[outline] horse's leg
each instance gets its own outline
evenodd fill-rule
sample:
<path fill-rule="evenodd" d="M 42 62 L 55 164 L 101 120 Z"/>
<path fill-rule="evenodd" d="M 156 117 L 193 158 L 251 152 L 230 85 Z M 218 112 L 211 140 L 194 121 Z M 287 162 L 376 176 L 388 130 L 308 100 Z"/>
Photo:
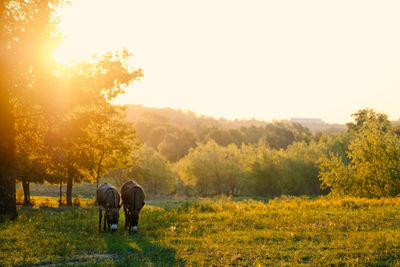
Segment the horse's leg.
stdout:
<path fill-rule="evenodd" d="M 135 221 L 133 217 L 134 214 L 131 213 L 134 211 L 131 211 L 129 223 L 129 232 L 131 232 L 135 230 L 133 229 Z"/>
<path fill-rule="evenodd" d="M 99 233 L 101 231 L 101 227 L 102 215 L 102 211 L 103 210 L 99 209 Z"/>
<path fill-rule="evenodd" d="M 129 215 L 127 209 L 124 208 L 125 218 L 125 230 L 128 226 L 129 220 Z"/>
<path fill-rule="evenodd" d="M 134 232 L 136 232 L 138 228 L 137 228 L 139 216 L 139 214 L 138 214 L 134 217 L 134 221 L 133 219 L 130 226 L 130 230 Z"/>
<path fill-rule="evenodd" d="M 103 227 L 104 231 L 105 233 L 106 231 L 107 220 L 106 217 L 107 217 L 105 213 L 104 218 L 104 229 Z"/>

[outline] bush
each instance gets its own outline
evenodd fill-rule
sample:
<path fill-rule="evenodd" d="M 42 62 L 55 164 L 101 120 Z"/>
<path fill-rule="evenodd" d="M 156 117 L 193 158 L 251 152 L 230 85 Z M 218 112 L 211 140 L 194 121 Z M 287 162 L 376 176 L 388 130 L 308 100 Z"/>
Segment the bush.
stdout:
<path fill-rule="evenodd" d="M 82 205 L 81 204 L 81 202 L 82 198 L 81 195 L 78 194 L 73 200 L 73 205 L 78 206 Z"/>
<path fill-rule="evenodd" d="M 20 188 L 16 190 L 16 202 L 19 203 L 23 203 L 24 201 L 24 194 L 23 189 L 21 186 Z"/>

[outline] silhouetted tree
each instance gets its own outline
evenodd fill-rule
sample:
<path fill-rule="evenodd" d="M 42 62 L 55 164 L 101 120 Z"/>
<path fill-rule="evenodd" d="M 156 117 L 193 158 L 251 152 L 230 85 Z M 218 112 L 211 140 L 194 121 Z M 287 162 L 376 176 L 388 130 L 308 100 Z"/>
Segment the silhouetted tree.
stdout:
<path fill-rule="evenodd" d="M 15 121 L 12 111 L 12 99 L 16 97 L 34 97 L 40 95 L 40 90 L 45 86 L 41 86 L 48 77 L 52 68 L 52 63 L 53 52 L 59 41 L 59 37 L 55 30 L 57 19 L 54 15 L 54 9 L 60 1 L 16 1 L 0 1 L 0 123 L 0 156 L 0 205 L 0 214 L 9 214 L 13 217 L 17 216 L 15 198 Z"/>

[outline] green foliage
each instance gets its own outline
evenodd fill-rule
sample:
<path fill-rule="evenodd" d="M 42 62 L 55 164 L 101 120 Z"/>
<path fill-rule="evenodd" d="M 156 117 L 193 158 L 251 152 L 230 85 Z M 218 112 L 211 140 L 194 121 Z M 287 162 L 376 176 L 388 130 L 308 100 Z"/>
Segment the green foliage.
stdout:
<path fill-rule="evenodd" d="M 387 116 L 367 109 L 354 114 L 356 118 L 356 124 L 349 125 L 349 133 L 352 137 L 349 146 L 347 154 L 349 162 L 344 162 L 337 154 L 332 154 L 328 157 L 322 159 L 320 178 L 323 182 L 323 186 L 331 188 L 334 193 L 341 195 L 351 195 L 367 197 L 397 196 L 400 192 L 400 138 L 392 124 L 388 121 Z"/>
<path fill-rule="evenodd" d="M 317 161 L 324 153 L 326 148 L 326 144 L 313 141 L 308 144 L 304 142 L 296 142 L 289 146 L 287 150 L 283 155 L 282 164 L 282 174 L 284 185 L 284 189 L 282 193 L 294 195 L 319 195 L 323 193 L 320 188 L 320 183 L 318 180 L 318 174 L 319 170 Z"/>
<path fill-rule="evenodd" d="M 322 182 L 322 187 L 325 188 L 330 188 L 330 189 L 334 195 L 347 195 L 352 193 L 353 184 L 353 180 L 349 174 L 349 170 L 346 166 L 336 154 L 330 152 L 329 156 L 320 159 L 320 169 L 319 176 Z"/>
<path fill-rule="evenodd" d="M 290 123 L 283 121 L 275 121 L 266 125 L 265 130 L 265 134 L 264 140 L 268 143 L 271 148 L 276 149 L 281 149 L 281 148 L 285 149 L 291 144 L 295 141 L 307 141 L 307 142 L 311 140 L 311 134 L 308 129 L 304 127 L 297 123 Z"/>
<path fill-rule="evenodd" d="M 232 144 L 226 147 L 219 146 L 215 141 L 211 140 L 204 144 L 199 144 L 195 149 L 191 149 L 188 155 L 177 163 L 176 168 L 187 191 L 194 188 L 196 192 L 203 196 L 215 194 L 234 194 L 239 193 L 241 184 L 244 180 L 245 171 L 241 152 L 236 145 Z"/>
<path fill-rule="evenodd" d="M 184 112 L 179 110 L 167 109 L 156 109 L 146 108 L 136 105 L 128 105 L 127 110 L 127 119 L 134 122 L 140 141 L 156 149 L 166 157 L 170 162 L 176 162 L 187 154 L 190 148 L 195 148 L 197 143 L 206 143 L 210 140 L 214 140 L 219 146 L 226 146 L 233 144 L 239 147 L 243 144 L 256 144 L 260 141 L 267 142 L 271 148 L 280 149 L 286 149 L 288 145 L 296 141 L 302 141 L 309 142 L 312 136 L 309 130 L 299 124 L 286 121 L 275 121 L 270 123 L 252 120 L 240 120 L 231 121 L 223 119 L 218 120 L 203 116 L 199 116 L 189 111 Z"/>
<path fill-rule="evenodd" d="M 247 158 L 247 163 L 249 170 L 249 177 L 247 182 L 247 186 L 249 194 L 258 195 L 275 195 L 279 194 L 282 190 L 283 186 L 283 182 L 280 173 L 280 169 L 281 159 L 280 152 L 275 150 L 270 149 L 269 145 L 264 143 L 260 143 L 257 145 L 251 145 L 247 147 L 243 147 L 242 149 L 245 149 Z"/>
<path fill-rule="evenodd" d="M 131 167 L 132 162 L 131 161 L 134 151 L 138 149 L 139 145 L 137 138 L 136 132 L 132 125 L 124 119 L 124 113 L 120 110 L 112 105 L 108 105 L 108 109 L 103 108 L 100 112 L 92 112 L 90 116 L 91 120 L 85 131 L 88 138 L 85 143 L 86 147 L 85 151 L 86 156 L 89 160 L 87 168 L 90 170 L 92 180 L 101 178 L 110 170 L 119 167 Z"/>
<path fill-rule="evenodd" d="M 200 139 L 205 140 L 203 141 L 214 140 L 218 145 L 223 146 L 227 146 L 230 144 L 234 144 L 239 145 L 244 142 L 245 142 L 245 138 L 243 134 L 240 129 L 226 129 L 214 127 L 209 127 L 205 129 L 204 129 L 202 133 L 200 135 Z"/>
<path fill-rule="evenodd" d="M 158 151 L 163 155 L 171 162 L 175 162 L 186 155 L 189 151 L 190 148 L 195 147 L 196 143 L 196 134 L 192 131 L 185 128 L 176 128 L 176 130 L 165 135 L 163 140 L 157 147 Z"/>
<path fill-rule="evenodd" d="M 258 126 L 250 126 L 250 121 L 237 121 L 217 120 L 201 116 L 188 112 L 177 111 L 170 109 L 152 109 L 139 106 L 128 106 L 128 119 L 134 121 L 141 142 L 150 146 L 165 156 L 168 161 L 176 163 L 175 169 L 180 179 L 175 190 L 180 191 L 182 186 L 185 195 L 198 194 L 204 196 L 218 194 L 243 194 L 278 195 L 282 193 L 299 194 L 320 194 L 318 175 L 318 165 L 316 156 L 306 160 L 302 157 L 309 153 L 314 153 L 311 148 L 307 151 L 308 145 L 312 140 L 311 132 L 299 124 L 282 121 L 275 121 L 271 123 L 253 123 Z M 263 150 L 263 147 L 255 148 L 260 142 L 268 144 L 268 153 L 275 159 L 269 158 L 262 159 L 269 162 L 255 162 L 252 153 L 257 153 L 253 150 Z M 292 152 L 278 151 L 278 149 L 286 149 L 296 142 L 304 142 L 302 156 L 295 153 L 296 147 L 292 148 Z M 326 141 L 322 135 L 320 144 Z M 252 144 L 255 149 L 250 149 Z"/>
<path fill-rule="evenodd" d="M 331 136 L 324 136 L 317 140 L 313 140 L 309 142 L 295 142 L 288 146 L 287 150 L 279 150 L 271 149 L 269 145 L 261 142 L 257 145 L 242 146 L 245 156 L 245 160 L 248 172 L 245 192 L 250 195 L 262 195 L 266 196 L 286 194 L 295 195 L 318 195 L 327 193 L 320 189 L 320 183 L 318 179 L 319 167 L 319 159 L 331 151 L 336 151 L 335 145 L 339 142 Z"/>
<path fill-rule="evenodd" d="M 93 206 L 87 206 L 85 199 L 80 207 L 59 207 L 56 199 L 34 199 L 38 206 L 19 208 L 20 218 L 16 221 L 3 221 L 0 226 L 0 265 L 10 266 L 35 265 L 123 266 L 226 266 L 230 265 L 245 266 L 307 265 L 312 266 L 342 266 L 346 265 L 365 266 L 396 266 L 400 264 L 399 232 L 400 222 L 400 204 L 398 198 L 366 199 L 349 197 L 337 199 L 324 197 L 313 199 L 283 196 L 269 201 L 258 201 L 250 199 L 238 200 L 234 198 L 200 199 L 174 199 L 173 203 L 169 201 L 149 201 L 141 212 L 138 233 L 133 235 L 123 230 L 123 218 L 119 223 L 118 231 L 114 233 L 99 233 L 97 228 L 98 220 L 98 209 Z"/>
<path fill-rule="evenodd" d="M 191 150 L 187 156 L 179 161 L 175 167 L 184 186 L 186 194 L 197 193 L 203 196 L 218 194 L 237 194 L 267 196 L 286 194 L 295 195 L 318 195 L 328 193 L 320 188 L 320 182 L 318 178 L 320 158 L 333 151 L 337 151 L 341 141 L 328 135 L 320 138 L 309 142 L 294 142 L 285 150 L 272 149 L 268 144 L 261 142 L 256 145 L 248 145 L 242 144 L 240 148 L 233 144 L 224 147 L 211 140 L 205 144 L 198 144 L 197 148 Z"/>
<path fill-rule="evenodd" d="M 78 194 L 73 200 L 73 204 L 76 206 L 80 206 L 81 204 L 81 199 L 82 199 L 81 195 Z"/>
<path fill-rule="evenodd" d="M 176 180 L 172 168 L 171 164 L 166 160 L 164 156 L 159 153 L 152 148 L 144 144 L 139 150 L 137 154 L 138 160 L 131 172 L 130 177 L 134 179 L 145 188 L 145 192 L 154 195 L 161 193 L 169 193 L 173 191 Z"/>

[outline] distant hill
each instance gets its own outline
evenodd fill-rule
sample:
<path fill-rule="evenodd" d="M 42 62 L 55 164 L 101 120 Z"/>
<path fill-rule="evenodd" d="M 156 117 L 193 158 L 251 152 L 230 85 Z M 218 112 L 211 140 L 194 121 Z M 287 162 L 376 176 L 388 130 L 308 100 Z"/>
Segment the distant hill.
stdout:
<path fill-rule="evenodd" d="M 336 133 L 341 131 L 345 131 L 348 127 L 344 124 L 331 124 L 325 123 L 322 119 L 318 118 L 291 118 L 290 122 L 298 123 L 305 127 L 309 129 L 312 134 L 315 134 L 320 132 L 327 133 Z"/>
<path fill-rule="evenodd" d="M 162 154 L 171 162 L 175 162 L 186 155 L 191 148 L 195 148 L 199 142 L 204 143 L 211 139 L 215 141 L 218 145 L 225 146 L 232 144 L 239 146 L 243 144 L 256 144 L 262 141 L 268 143 L 272 149 L 285 149 L 292 143 L 296 141 L 310 141 L 313 134 L 320 132 L 335 133 L 346 129 L 346 125 L 335 125 L 327 124 L 319 119 L 299 119 L 275 121 L 270 122 L 255 120 L 230 120 L 222 118 L 216 119 L 208 116 L 197 114 L 191 111 L 185 111 L 168 108 L 151 108 L 140 105 L 126 105 L 126 118 L 133 123 L 141 143 L 146 144 Z"/>
<path fill-rule="evenodd" d="M 226 129 L 235 129 L 243 127 L 265 127 L 269 122 L 252 119 L 250 120 L 238 120 L 240 119 L 230 120 L 223 118 L 216 119 L 212 117 L 196 113 L 191 111 L 169 108 L 152 108 L 134 104 L 126 105 L 127 120 L 134 122 L 146 121 L 151 118 L 152 122 L 155 118 L 153 117 L 157 116 L 159 121 L 165 123 L 169 122 L 170 123 L 186 127 L 190 129 L 197 130 L 202 127 L 214 127 Z M 329 124 L 324 122 L 320 119 L 304 118 L 292 118 L 289 122 L 298 123 L 309 129 L 312 134 L 315 134 L 319 132 L 336 133 L 343 130 L 346 130 L 346 124 Z"/>
<path fill-rule="evenodd" d="M 189 128 L 196 129 L 199 127 L 215 127 L 227 129 L 234 129 L 242 127 L 249 127 L 253 126 L 258 127 L 266 126 L 268 122 L 253 119 L 249 120 L 230 120 L 223 118 L 216 119 L 212 117 L 196 113 L 192 111 L 186 110 L 184 111 L 180 109 L 166 108 L 155 108 L 145 107 L 141 105 L 133 104 L 128 104 L 130 105 L 125 105 L 127 109 L 126 110 L 127 120 L 134 122 L 142 121 L 146 119 L 147 116 L 152 116 L 154 120 L 154 116 L 159 116 L 159 120 L 166 120 L 171 123 L 180 125 Z"/>

